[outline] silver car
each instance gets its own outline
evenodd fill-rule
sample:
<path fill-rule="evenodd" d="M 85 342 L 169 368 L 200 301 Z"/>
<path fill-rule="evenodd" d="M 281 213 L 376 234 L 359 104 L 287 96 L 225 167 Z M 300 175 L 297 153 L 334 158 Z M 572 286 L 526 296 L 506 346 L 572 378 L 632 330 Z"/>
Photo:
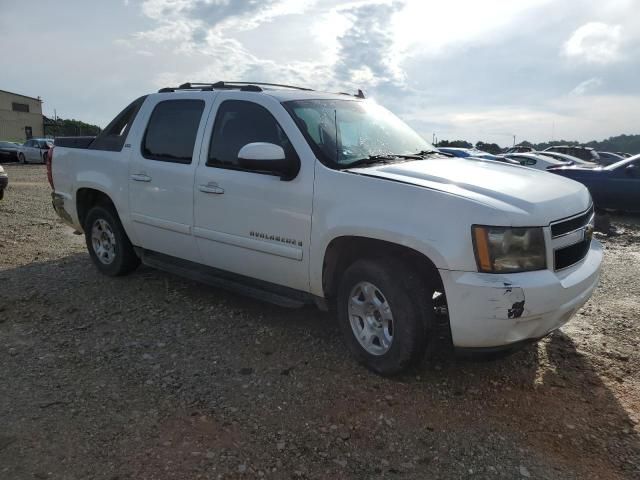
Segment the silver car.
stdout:
<path fill-rule="evenodd" d="M 44 138 L 35 138 L 26 141 L 22 146 L 19 155 L 19 163 L 46 163 L 46 154 L 53 145 L 53 140 Z"/>

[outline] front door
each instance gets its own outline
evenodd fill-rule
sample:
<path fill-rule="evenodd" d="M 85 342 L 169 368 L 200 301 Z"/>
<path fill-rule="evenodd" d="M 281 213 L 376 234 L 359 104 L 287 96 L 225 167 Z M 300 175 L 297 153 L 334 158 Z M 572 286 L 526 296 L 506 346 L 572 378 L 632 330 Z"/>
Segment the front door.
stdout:
<path fill-rule="evenodd" d="M 204 262 L 209 266 L 299 290 L 308 290 L 308 268 L 313 190 L 313 171 L 315 158 L 303 137 L 282 105 L 274 99 L 262 94 L 238 96 L 237 92 L 224 92 L 219 95 L 212 114 L 206 131 L 201 160 L 196 172 L 194 234 Z M 290 160 L 300 163 L 300 170 L 294 179 L 286 181 L 267 173 L 242 169 L 238 164 L 238 152 L 245 145 L 254 142 L 266 142 L 281 146 Z"/>
<path fill-rule="evenodd" d="M 147 249 L 193 261 L 200 261 L 192 234 L 193 218 L 193 189 L 194 177 L 206 116 L 213 98 L 213 93 L 191 92 L 165 100 L 158 96 L 145 104 L 138 115 L 134 127 L 129 176 L 129 197 L 131 224 L 139 245 Z"/>
<path fill-rule="evenodd" d="M 611 181 L 609 188 L 609 197 L 613 200 L 611 208 L 623 210 L 632 210 L 637 211 L 640 204 L 640 160 L 636 160 L 614 169 L 610 177 Z"/>

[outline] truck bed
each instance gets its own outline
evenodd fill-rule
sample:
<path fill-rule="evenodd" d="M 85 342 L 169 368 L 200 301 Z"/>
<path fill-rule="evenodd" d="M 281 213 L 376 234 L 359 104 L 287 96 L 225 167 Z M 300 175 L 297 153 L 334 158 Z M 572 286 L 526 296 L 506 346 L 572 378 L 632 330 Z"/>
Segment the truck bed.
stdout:
<path fill-rule="evenodd" d="M 79 136 L 75 137 L 59 137 L 55 139 L 54 145 L 57 147 L 76 148 L 80 149 L 89 148 L 95 139 L 95 136 Z"/>

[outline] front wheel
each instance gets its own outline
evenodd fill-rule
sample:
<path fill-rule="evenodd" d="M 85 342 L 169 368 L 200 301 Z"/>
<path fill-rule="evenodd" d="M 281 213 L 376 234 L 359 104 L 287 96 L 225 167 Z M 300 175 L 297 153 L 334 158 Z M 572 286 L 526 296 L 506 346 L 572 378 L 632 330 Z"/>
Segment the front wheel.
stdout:
<path fill-rule="evenodd" d="M 340 283 L 337 298 L 337 310 L 339 322 L 347 346 L 355 358 L 363 365 L 381 375 L 392 375 L 400 373 L 422 358 L 427 347 L 429 327 L 434 321 L 432 294 L 416 272 L 396 259 L 359 260 L 353 263 L 344 273 Z"/>
<path fill-rule="evenodd" d="M 92 208 L 87 215 L 84 228 L 87 247 L 94 265 L 103 273 L 110 276 L 118 276 L 127 274 L 137 268 L 140 262 L 126 233 L 120 221 L 116 212 L 111 206 L 99 205 Z"/>

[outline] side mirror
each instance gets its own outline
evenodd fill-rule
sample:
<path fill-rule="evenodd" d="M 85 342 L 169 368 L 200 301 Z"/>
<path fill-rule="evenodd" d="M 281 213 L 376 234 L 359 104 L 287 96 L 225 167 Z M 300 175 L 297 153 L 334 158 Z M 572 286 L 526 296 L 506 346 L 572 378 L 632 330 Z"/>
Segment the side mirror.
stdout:
<path fill-rule="evenodd" d="M 628 165 L 625 169 L 625 173 L 627 176 L 634 177 L 638 176 L 638 170 L 639 170 L 637 166 L 632 164 L 633 165 Z"/>
<path fill-rule="evenodd" d="M 244 169 L 262 172 L 268 172 L 280 176 L 282 180 L 292 180 L 297 174 L 297 168 L 294 168 L 293 162 L 287 159 L 284 151 L 282 147 L 271 143 L 261 142 L 255 142 L 248 144 L 241 148 L 238 154 L 238 165 Z"/>

